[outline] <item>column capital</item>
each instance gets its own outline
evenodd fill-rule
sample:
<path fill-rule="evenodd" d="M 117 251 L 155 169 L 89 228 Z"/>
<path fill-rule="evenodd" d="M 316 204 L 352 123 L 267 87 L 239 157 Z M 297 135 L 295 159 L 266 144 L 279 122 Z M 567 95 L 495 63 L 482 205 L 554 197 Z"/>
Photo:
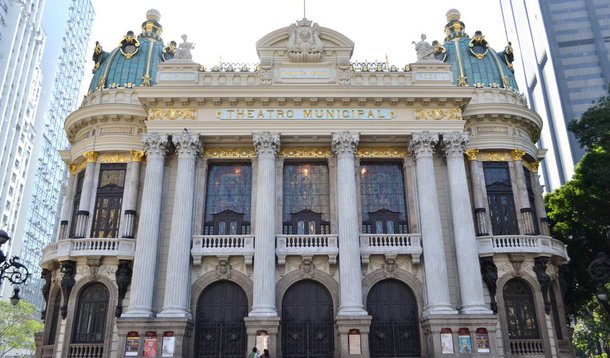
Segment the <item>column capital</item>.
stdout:
<path fill-rule="evenodd" d="M 78 171 L 78 165 L 73 163 L 68 163 L 68 168 L 70 175 L 76 175 Z"/>
<path fill-rule="evenodd" d="M 347 155 L 354 157 L 359 141 L 359 133 L 347 132 L 335 133 L 332 134 L 332 149 L 336 156 Z"/>
<path fill-rule="evenodd" d="M 410 152 L 414 154 L 416 158 L 428 156 L 429 158 L 433 155 L 435 148 L 434 148 L 437 143 L 439 139 L 437 134 L 433 134 L 426 131 L 418 133 L 413 133 L 412 138 L 410 145 Z"/>
<path fill-rule="evenodd" d="M 189 133 L 185 131 L 177 134 L 172 134 L 172 142 L 176 147 L 176 151 L 179 158 L 187 158 L 185 157 L 194 158 L 198 154 L 201 148 L 200 140 L 199 139 L 199 135 Z"/>
<path fill-rule="evenodd" d="M 95 163 L 100 154 L 99 152 L 93 151 L 83 152 L 83 157 L 85 157 L 87 163 Z"/>
<path fill-rule="evenodd" d="M 468 134 L 463 132 L 452 132 L 448 133 L 443 133 L 442 140 L 442 144 L 444 152 L 447 157 L 463 157 L 465 149 L 465 145 L 469 139 Z"/>
<path fill-rule="evenodd" d="M 152 133 L 145 133 L 141 135 L 141 139 L 145 146 L 145 151 L 148 157 L 163 157 L 167 154 L 168 148 L 167 144 L 168 140 L 168 136 L 166 134 Z"/>
<path fill-rule="evenodd" d="M 475 148 L 471 148 L 473 149 L 466 149 L 465 151 L 468 161 L 474 161 L 478 159 L 478 157 L 479 149 Z"/>
<path fill-rule="evenodd" d="M 256 153 L 259 158 L 263 155 L 271 155 L 274 157 L 276 157 L 279 151 L 280 145 L 280 135 L 277 133 L 265 132 L 253 134 L 253 141 Z"/>
<path fill-rule="evenodd" d="M 516 148 L 510 151 L 513 161 L 523 160 L 522 159 L 522 157 L 526 154 L 525 151 Z"/>
<path fill-rule="evenodd" d="M 131 150 L 131 161 L 134 162 L 141 162 L 143 161 L 146 154 L 146 152 L 142 150 L 141 151 L 135 150 Z"/>

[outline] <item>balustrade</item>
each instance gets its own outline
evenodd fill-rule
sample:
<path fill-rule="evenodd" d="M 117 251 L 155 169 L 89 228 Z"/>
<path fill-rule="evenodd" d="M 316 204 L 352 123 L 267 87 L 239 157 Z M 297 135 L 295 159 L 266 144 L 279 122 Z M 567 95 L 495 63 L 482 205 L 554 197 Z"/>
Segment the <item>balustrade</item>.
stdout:
<path fill-rule="evenodd" d="M 335 264 L 338 253 L 338 246 L 337 235 L 329 234 L 320 234 L 318 235 L 278 235 L 276 252 L 278 259 L 278 263 L 281 265 L 285 264 L 285 260 L 288 255 L 312 256 L 317 255 L 328 255 L 330 264 Z"/>
<path fill-rule="evenodd" d="M 519 340 L 515 339 L 511 339 L 509 340 L 511 352 L 513 356 L 528 356 L 537 355 L 544 356 L 544 345 L 542 339 L 532 339 L 528 340 L 524 339 Z"/>
<path fill-rule="evenodd" d="M 229 256 L 243 256 L 245 260 L 246 265 L 251 265 L 252 263 L 254 252 L 254 235 L 193 235 L 193 244 L 191 252 L 195 265 L 200 265 L 203 257 L 208 256 L 228 257 Z"/>
<path fill-rule="evenodd" d="M 104 355 L 104 344 L 70 344 L 68 354 L 68 358 L 102 358 Z"/>
<path fill-rule="evenodd" d="M 389 255 L 408 254 L 412 256 L 413 263 L 419 263 L 422 252 L 421 241 L 421 234 L 360 234 L 360 241 L 361 259 L 363 264 L 368 264 L 370 255 L 378 254 Z"/>
<path fill-rule="evenodd" d="M 101 238 L 90 238 L 86 239 L 68 239 L 57 241 L 46 246 L 43 250 L 42 264 L 52 260 L 67 260 L 77 256 L 115 256 L 121 259 L 132 259 L 135 251 L 135 241 L 131 239 Z"/>
<path fill-rule="evenodd" d="M 504 235 L 500 236 L 485 236 L 477 237 L 477 241 L 480 255 L 485 255 L 497 253 L 521 253 L 548 254 L 561 257 L 566 260 L 569 260 L 566 247 L 562 242 L 547 236 L 531 235 Z"/>

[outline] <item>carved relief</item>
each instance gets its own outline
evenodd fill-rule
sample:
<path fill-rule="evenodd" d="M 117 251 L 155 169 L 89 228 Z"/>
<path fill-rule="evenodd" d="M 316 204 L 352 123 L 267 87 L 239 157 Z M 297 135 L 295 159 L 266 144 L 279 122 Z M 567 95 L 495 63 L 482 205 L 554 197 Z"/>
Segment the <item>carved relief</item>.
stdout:
<path fill-rule="evenodd" d="M 296 24 L 291 24 L 289 30 L 290 33 L 287 45 L 288 53 L 290 60 L 294 62 L 319 62 L 321 58 L 321 53 L 324 47 L 323 43 L 320 38 L 320 28 L 317 23 L 313 23 L 305 18 L 304 19 L 297 21 Z"/>
<path fill-rule="evenodd" d="M 465 144 L 468 142 L 469 138 L 467 133 L 459 132 L 453 132 L 449 133 L 444 133 L 442 139 L 443 147 L 445 154 L 449 157 L 454 156 L 463 157 L 465 149 Z"/>
<path fill-rule="evenodd" d="M 116 274 L 115 278 L 118 289 L 118 298 L 117 305 L 115 311 L 115 317 L 120 317 L 123 311 L 123 307 L 122 302 L 125 297 L 128 288 L 131 282 L 132 276 L 132 261 L 128 260 L 119 260 L 119 263 L 117 267 Z"/>
<path fill-rule="evenodd" d="M 280 147 L 280 138 L 279 134 L 267 132 L 262 133 L 253 135 L 253 140 L 257 156 L 259 157 L 262 155 L 270 155 L 274 157 L 278 154 Z"/>
<path fill-rule="evenodd" d="M 313 278 L 315 274 L 315 271 L 316 265 L 314 264 L 311 256 L 303 256 L 301 262 L 300 266 L 299 264 L 299 269 L 301 277 L 306 278 Z"/>
<path fill-rule="evenodd" d="M 435 147 L 439 139 L 437 134 L 432 134 L 426 131 L 419 133 L 414 133 L 411 140 L 410 145 L 409 151 L 414 154 L 416 158 L 423 156 L 432 156 L 435 150 Z"/>
<path fill-rule="evenodd" d="M 149 110 L 148 120 L 171 120 L 186 119 L 195 120 L 196 108 L 174 108 L 164 109 L 154 108 Z"/>
<path fill-rule="evenodd" d="M 279 153 L 279 158 L 330 158 L 332 154 L 330 148 L 326 147 L 290 147 L 286 148 L 282 148 Z"/>
<path fill-rule="evenodd" d="M 544 303 L 544 307 L 546 314 L 549 314 L 551 310 L 551 305 L 548 294 L 551 281 L 551 277 L 547 274 L 546 270 L 549 259 L 548 257 L 535 257 L 534 262 L 533 271 L 535 272 L 536 276 L 541 288 L 541 292 L 543 299 Z"/>
<path fill-rule="evenodd" d="M 347 132 L 343 132 L 339 133 L 333 133 L 332 140 L 332 150 L 337 157 L 344 155 L 352 156 L 356 153 L 356 149 L 358 145 L 359 141 L 359 134 L 355 133 Z"/>
<path fill-rule="evenodd" d="M 428 119 L 436 120 L 462 120 L 462 114 L 461 109 L 457 108 L 443 109 L 429 109 L 419 108 L 415 110 L 415 120 L 430 120 Z"/>
<path fill-rule="evenodd" d="M 356 153 L 356 157 L 361 158 L 404 158 L 408 156 L 408 152 L 407 148 L 401 147 L 374 147 L 364 148 L 360 147 Z"/>
<path fill-rule="evenodd" d="M 167 154 L 169 147 L 167 146 L 168 140 L 168 136 L 157 133 L 146 133 L 141 135 L 141 139 L 145 146 L 145 151 L 148 157 L 163 157 Z"/>
<path fill-rule="evenodd" d="M 60 307 L 60 311 L 62 319 L 65 319 L 67 315 L 67 310 L 69 301 L 69 297 L 72 289 L 76 282 L 75 280 L 76 270 L 76 262 L 69 260 L 61 262 L 61 268 L 62 278 L 60 284 L 62 295 L 62 306 Z"/>
<path fill-rule="evenodd" d="M 254 148 L 206 148 L 203 152 L 203 157 L 213 159 L 224 159 L 255 158 L 256 154 Z"/>
<path fill-rule="evenodd" d="M 46 315 L 46 314 L 48 307 L 48 302 L 51 284 L 52 282 L 52 274 L 50 270 L 45 268 L 46 269 L 42 269 L 41 275 L 41 279 L 43 279 L 45 283 L 44 284 L 42 288 L 42 292 L 45 304 L 45 308 L 41 313 L 41 318 L 44 323 Z"/>
<path fill-rule="evenodd" d="M 494 314 L 498 314 L 498 308 L 496 300 L 496 296 L 498 273 L 498 269 L 493 260 L 493 257 L 480 257 L 480 267 L 483 280 L 487 287 L 489 291 L 490 298 L 491 304 L 491 308 Z"/>
<path fill-rule="evenodd" d="M 172 134 L 172 141 L 174 144 L 179 158 L 186 157 L 192 158 L 196 156 L 200 149 L 201 145 L 200 146 L 199 136 L 196 134 L 190 134 L 186 130 L 178 134 Z"/>
<path fill-rule="evenodd" d="M 219 279 L 228 279 L 230 278 L 232 273 L 231 274 L 232 267 L 229 262 L 228 258 L 220 258 L 219 256 L 218 260 L 218 264 L 215 268 L 216 273 L 216 277 Z"/>

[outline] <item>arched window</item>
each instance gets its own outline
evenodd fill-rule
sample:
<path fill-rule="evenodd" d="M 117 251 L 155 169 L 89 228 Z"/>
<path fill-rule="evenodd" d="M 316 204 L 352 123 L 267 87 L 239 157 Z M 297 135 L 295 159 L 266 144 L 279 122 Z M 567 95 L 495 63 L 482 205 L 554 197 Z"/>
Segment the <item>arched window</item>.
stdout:
<path fill-rule="evenodd" d="M 283 234 L 330 234 L 330 212 L 329 179 L 328 167 L 323 163 L 285 163 L 283 171 Z"/>
<path fill-rule="evenodd" d="M 534 301 L 531 289 L 527 283 L 520 279 L 512 279 L 504 285 L 503 294 L 505 305 L 508 334 L 510 339 L 539 339 L 540 335 L 537 322 Z"/>
<path fill-rule="evenodd" d="M 102 164 L 100 172 L 95 204 L 95 209 L 93 219 L 92 237 L 97 238 L 117 238 L 120 220 L 126 168 L 126 164 Z"/>
<path fill-rule="evenodd" d="M 83 288 L 80 293 L 77 302 L 76 316 L 74 322 L 74 328 L 72 340 L 73 343 L 103 343 L 106 330 L 106 322 L 109 298 L 109 292 L 105 285 L 98 283 L 94 283 Z"/>

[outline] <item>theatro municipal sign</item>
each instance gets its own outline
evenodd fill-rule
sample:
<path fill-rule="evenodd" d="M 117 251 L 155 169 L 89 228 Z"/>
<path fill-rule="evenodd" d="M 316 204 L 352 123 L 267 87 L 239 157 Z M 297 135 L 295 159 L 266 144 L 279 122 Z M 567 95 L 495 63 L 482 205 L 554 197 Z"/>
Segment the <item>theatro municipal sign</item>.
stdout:
<path fill-rule="evenodd" d="M 351 109 L 329 108 L 318 108 L 314 109 L 300 108 L 287 109 L 267 108 L 255 108 L 253 109 L 221 109 L 216 112 L 216 118 L 224 120 L 239 120 L 243 119 L 250 120 L 330 120 L 334 119 L 343 120 L 386 120 L 396 118 L 396 112 L 389 109 L 369 108 Z"/>

